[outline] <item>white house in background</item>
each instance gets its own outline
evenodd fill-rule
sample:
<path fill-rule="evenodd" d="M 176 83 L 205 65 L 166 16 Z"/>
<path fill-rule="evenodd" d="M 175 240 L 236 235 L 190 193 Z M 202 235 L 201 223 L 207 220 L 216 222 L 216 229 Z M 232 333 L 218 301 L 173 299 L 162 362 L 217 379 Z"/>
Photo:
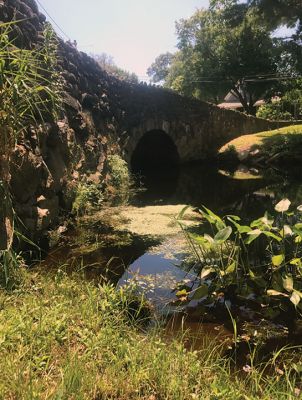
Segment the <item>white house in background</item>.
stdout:
<path fill-rule="evenodd" d="M 231 90 L 226 96 L 224 99 L 224 102 L 218 104 L 218 107 L 226 109 L 232 109 L 240 111 L 243 111 L 243 107 L 238 98 Z M 265 101 L 262 99 L 260 99 L 254 103 L 254 107 L 258 108 L 259 107 L 264 104 L 265 104 Z"/>

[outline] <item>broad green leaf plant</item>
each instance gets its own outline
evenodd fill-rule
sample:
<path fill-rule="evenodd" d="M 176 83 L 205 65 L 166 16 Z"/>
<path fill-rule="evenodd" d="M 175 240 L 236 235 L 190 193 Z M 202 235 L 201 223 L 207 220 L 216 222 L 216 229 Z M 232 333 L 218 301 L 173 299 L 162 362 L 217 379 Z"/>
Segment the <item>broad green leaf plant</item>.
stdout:
<path fill-rule="evenodd" d="M 291 202 L 287 199 L 282 199 L 275 207 L 275 213 L 272 217 L 267 213 L 262 217 L 244 225 L 239 217 L 235 215 L 218 216 L 206 207 L 202 207 L 199 211 L 205 227 L 203 234 L 193 234 L 183 226 L 182 220 L 185 210 L 179 215 L 177 219 L 183 230 L 196 263 L 199 271 L 199 286 L 185 295 L 186 301 L 199 300 L 206 304 L 234 303 L 234 305 L 247 304 L 266 318 L 273 319 L 285 313 L 289 313 L 294 320 L 302 313 L 302 205 L 295 210 L 290 210 Z"/>

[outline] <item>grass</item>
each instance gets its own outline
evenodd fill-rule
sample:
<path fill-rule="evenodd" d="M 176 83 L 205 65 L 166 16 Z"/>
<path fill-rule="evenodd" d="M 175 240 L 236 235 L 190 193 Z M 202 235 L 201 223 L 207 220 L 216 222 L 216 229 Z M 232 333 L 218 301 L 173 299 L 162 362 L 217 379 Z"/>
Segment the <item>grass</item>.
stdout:
<path fill-rule="evenodd" d="M 23 285 L 13 292 L 0 291 L 0 399 L 75 399 L 79 400 L 86 399 L 94 400 L 107 399 L 144 399 L 148 400 L 173 399 L 203 399 L 208 400 L 221 399 L 225 400 L 244 399 L 290 399 L 299 398 L 299 387 L 294 374 L 284 367 L 284 374 L 273 373 L 271 376 L 263 375 L 263 369 L 250 368 L 248 373 L 231 374 L 229 362 L 222 357 L 222 349 L 211 340 L 199 351 L 186 350 L 181 339 L 164 340 L 159 328 L 153 328 L 145 332 L 129 310 L 133 301 L 133 294 L 123 290 L 116 290 L 109 285 L 97 286 L 82 279 L 77 275 L 69 276 L 60 270 L 53 276 L 32 272 L 24 272 Z"/>
<path fill-rule="evenodd" d="M 227 172 L 228 171 L 220 170 L 219 173 L 226 176 L 230 176 L 233 178 L 231 179 L 242 180 L 257 180 L 262 179 L 262 176 L 260 175 L 253 174 L 248 171 L 245 171 L 237 170 L 233 173 L 232 174 Z"/>
<path fill-rule="evenodd" d="M 294 140 L 299 140 L 302 144 L 302 125 L 294 125 L 275 130 L 256 133 L 255 134 L 245 135 L 239 137 L 231 141 L 222 147 L 220 150 L 221 153 L 225 152 L 231 145 L 236 150 L 239 155 L 243 155 L 248 153 L 251 151 L 268 146 L 274 145 L 283 144 L 284 138 L 291 140 L 295 136 Z"/>

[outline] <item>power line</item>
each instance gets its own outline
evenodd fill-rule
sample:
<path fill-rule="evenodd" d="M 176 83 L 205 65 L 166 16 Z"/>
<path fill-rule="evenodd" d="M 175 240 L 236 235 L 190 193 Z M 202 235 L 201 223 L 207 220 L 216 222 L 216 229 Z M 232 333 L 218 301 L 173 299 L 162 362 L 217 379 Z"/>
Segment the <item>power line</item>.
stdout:
<path fill-rule="evenodd" d="M 48 12 L 45 8 L 41 3 L 39 0 L 36 0 L 39 5 L 45 13 L 49 18 L 56 26 L 60 31 L 67 39 L 71 41 L 71 39 L 58 24 L 54 19 Z"/>
<path fill-rule="evenodd" d="M 244 82 L 249 82 L 253 83 L 260 82 L 279 81 L 282 81 L 295 80 L 299 79 L 301 76 L 294 77 L 290 76 L 286 77 L 276 77 L 261 79 L 263 78 L 253 79 L 245 79 Z"/>
<path fill-rule="evenodd" d="M 248 82 L 252 83 L 261 82 L 278 81 L 295 80 L 300 79 L 302 76 L 300 75 L 294 76 L 281 76 L 275 75 L 275 77 L 272 73 L 272 75 L 267 75 L 267 77 L 262 77 L 263 75 L 257 77 L 255 74 L 255 78 L 252 78 L 252 76 L 243 78 L 241 83 Z M 227 83 L 233 83 L 233 80 L 229 79 L 219 79 L 205 78 L 203 79 L 198 79 L 190 81 L 192 83 L 212 83 L 216 84 Z"/>

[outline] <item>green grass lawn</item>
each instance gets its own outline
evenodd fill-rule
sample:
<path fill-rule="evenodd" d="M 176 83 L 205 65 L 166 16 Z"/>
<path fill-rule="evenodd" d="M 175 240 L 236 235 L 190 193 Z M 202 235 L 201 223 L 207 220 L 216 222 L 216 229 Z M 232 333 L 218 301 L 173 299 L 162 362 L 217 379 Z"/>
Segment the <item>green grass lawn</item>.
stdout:
<path fill-rule="evenodd" d="M 229 142 L 220 149 L 221 154 L 222 153 L 228 150 L 231 146 L 234 147 L 238 154 L 246 154 L 254 150 L 259 149 L 263 149 L 267 151 L 271 148 L 282 149 L 286 150 L 287 147 L 291 145 L 295 146 L 297 143 L 301 145 L 302 143 L 302 125 L 294 125 L 270 131 L 261 132 L 253 134 L 241 136 Z"/>
<path fill-rule="evenodd" d="M 255 367 L 251 364 L 244 373 L 241 367 L 239 373 L 231 372 L 230 361 L 222 357 L 222 347 L 206 338 L 204 347 L 197 351 L 186 350 L 180 337 L 166 341 L 158 327 L 144 332 L 141 325 L 130 318 L 129 311 L 133 298 L 133 293 L 117 290 L 108 285 L 97 286 L 82 279 L 78 275 L 68 276 L 60 270 L 54 277 L 31 272 L 24 273 L 24 282 L 19 289 L 13 292 L 0 291 L 0 399 L 57 399 L 97 400 L 106 399 L 138 399 L 155 400 L 165 399 L 178 400 L 201 399 L 205 400 L 294 399 L 301 398 L 298 380 L 290 365 L 280 367 L 279 372 L 275 372 L 273 361 L 270 374 L 264 374 L 263 366 Z"/>

